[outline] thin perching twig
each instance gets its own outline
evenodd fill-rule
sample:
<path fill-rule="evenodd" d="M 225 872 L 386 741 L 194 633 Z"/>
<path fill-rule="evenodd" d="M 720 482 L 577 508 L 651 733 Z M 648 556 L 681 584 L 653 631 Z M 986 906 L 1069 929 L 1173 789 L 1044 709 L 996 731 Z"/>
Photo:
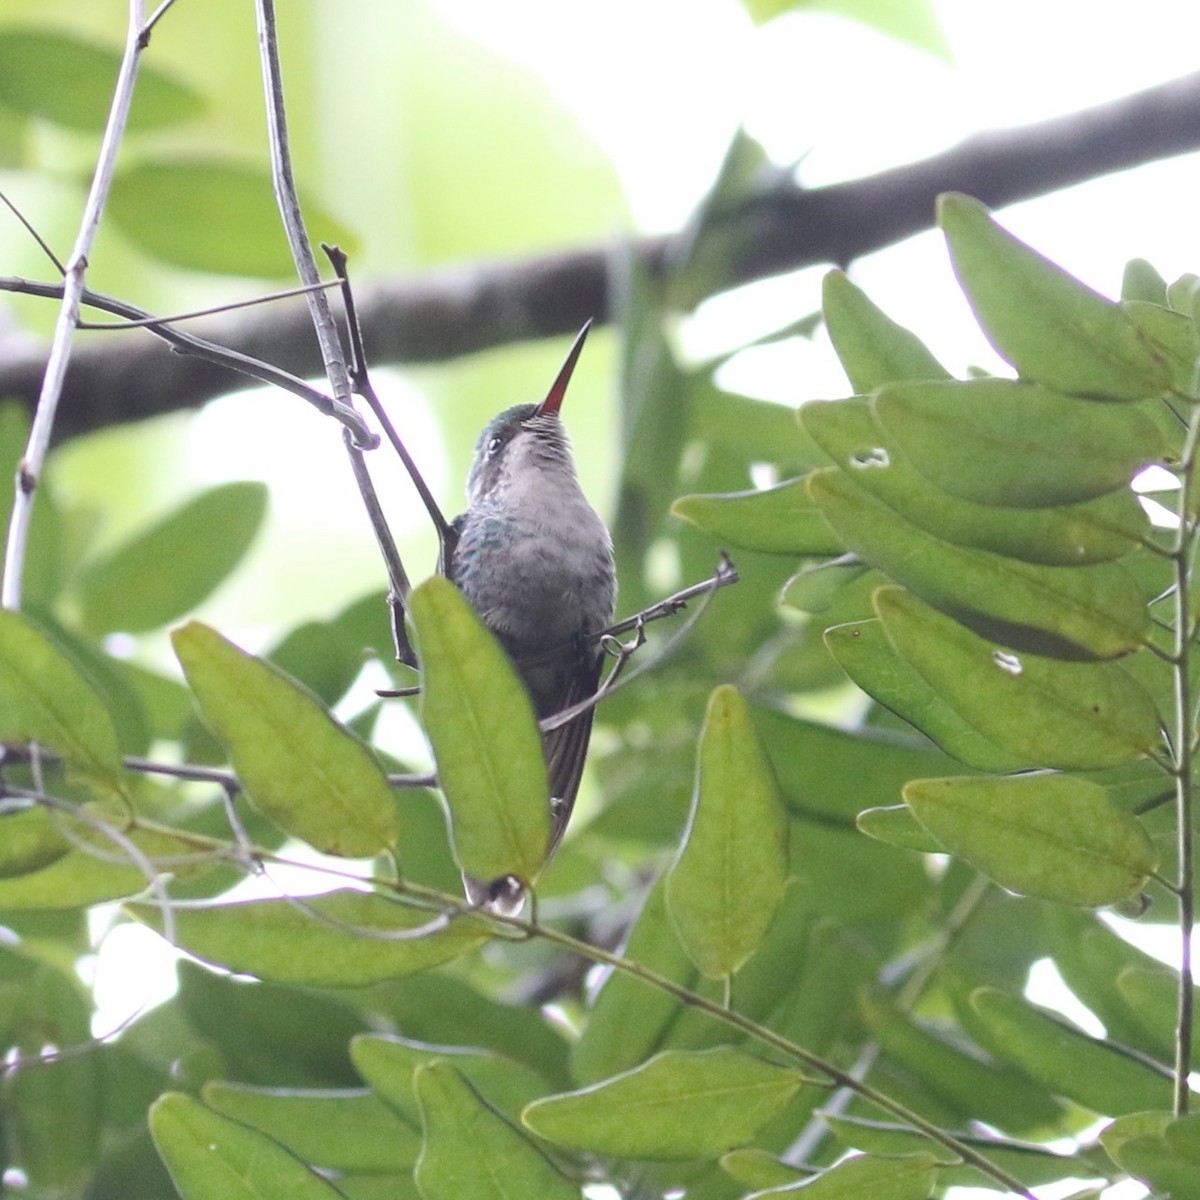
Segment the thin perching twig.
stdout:
<path fill-rule="evenodd" d="M 48 450 L 68 364 L 82 298 L 88 262 L 110 187 L 132 100 L 139 59 L 147 38 L 142 0 L 130 0 L 126 43 L 93 178 L 89 189 L 77 238 L 64 270 L 64 289 L 45 371 L 25 453 L 16 473 L 14 502 L 10 519 L 0 594 L 0 606 L 17 611 L 21 607 L 23 573 L 36 490 Z"/>

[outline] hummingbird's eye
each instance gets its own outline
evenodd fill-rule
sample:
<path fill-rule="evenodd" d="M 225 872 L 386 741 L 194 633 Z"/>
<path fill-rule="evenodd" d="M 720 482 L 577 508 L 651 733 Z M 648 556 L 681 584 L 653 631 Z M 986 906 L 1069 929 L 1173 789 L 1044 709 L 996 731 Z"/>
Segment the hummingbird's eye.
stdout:
<path fill-rule="evenodd" d="M 496 436 L 491 438 L 487 444 L 486 453 L 489 458 L 493 456 L 498 451 L 502 444 L 502 437 Z"/>

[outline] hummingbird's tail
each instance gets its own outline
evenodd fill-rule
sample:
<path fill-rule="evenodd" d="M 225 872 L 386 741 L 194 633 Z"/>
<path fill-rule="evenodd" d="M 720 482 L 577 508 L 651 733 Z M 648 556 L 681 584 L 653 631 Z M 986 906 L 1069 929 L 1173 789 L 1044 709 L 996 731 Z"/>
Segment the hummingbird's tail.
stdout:
<path fill-rule="evenodd" d="M 543 734 L 543 746 L 549 777 L 551 813 L 551 829 L 547 852 L 547 861 L 553 856 L 564 834 L 571 815 L 581 779 L 590 740 L 594 709 L 590 707 L 570 721 Z M 598 654 L 589 669 L 579 671 L 574 674 L 571 686 L 558 708 L 562 711 L 590 698 L 596 690 L 599 681 L 603 656 Z"/>

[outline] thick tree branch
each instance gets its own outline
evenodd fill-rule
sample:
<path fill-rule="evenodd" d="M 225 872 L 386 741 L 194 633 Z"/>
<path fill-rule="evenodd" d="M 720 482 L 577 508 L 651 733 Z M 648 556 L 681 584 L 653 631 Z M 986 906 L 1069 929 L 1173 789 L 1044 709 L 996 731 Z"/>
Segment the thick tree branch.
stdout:
<path fill-rule="evenodd" d="M 931 226 L 935 196 L 949 190 L 969 193 L 995 208 L 1107 174 L 1200 148 L 1200 73 L 1116 101 L 1038 124 L 978 135 L 937 156 L 868 177 L 814 190 L 780 186 L 753 197 L 722 221 L 730 246 L 730 267 L 722 288 L 817 263 L 843 264 Z M 609 246 L 594 246 L 512 262 L 464 264 L 358 289 L 359 315 L 372 364 L 442 361 L 491 347 L 574 331 L 589 317 L 606 321 Z M 204 362 L 178 357 L 142 333 L 94 335 L 79 343 L 68 375 L 58 429 L 62 436 L 201 404 L 215 395 L 246 385 L 237 374 Z M 206 320 L 195 329 L 207 338 L 302 375 L 317 375 L 322 367 L 303 305 L 283 302 L 251 315 Z M 25 350 L 0 361 L 0 394 L 35 401 L 46 360 L 41 350 Z M 664 237 L 637 239 L 629 248 L 653 275 L 664 273 L 677 242 Z"/>

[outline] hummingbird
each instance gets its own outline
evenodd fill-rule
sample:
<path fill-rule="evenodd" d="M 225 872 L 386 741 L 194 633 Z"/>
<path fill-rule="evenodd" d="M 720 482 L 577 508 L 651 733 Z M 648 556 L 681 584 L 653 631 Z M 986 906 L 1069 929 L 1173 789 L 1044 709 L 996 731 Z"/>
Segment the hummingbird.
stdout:
<path fill-rule="evenodd" d="M 548 718 L 595 694 L 604 654 L 596 636 L 612 624 L 617 586 L 610 532 L 582 492 L 560 411 L 570 379 L 592 322 L 581 329 L 544 401 L 508 407 L 489 423 L 478 439 L 467 482 L 468 510 L 453 521 L 444 570 L 509 656 L 525 686 L 538 720 Z M 591 708 L 542 736 L 550 786 L 551 828 L 546 859 L 553 854 L 565 830 L 579 786 L 590 737 L 593 712 Z M 504 902 L 502 892 L 516 888 L 517 881 L 499 880 L 487 885 L 465 878 L 468 896 L 474 903 Z"/>

